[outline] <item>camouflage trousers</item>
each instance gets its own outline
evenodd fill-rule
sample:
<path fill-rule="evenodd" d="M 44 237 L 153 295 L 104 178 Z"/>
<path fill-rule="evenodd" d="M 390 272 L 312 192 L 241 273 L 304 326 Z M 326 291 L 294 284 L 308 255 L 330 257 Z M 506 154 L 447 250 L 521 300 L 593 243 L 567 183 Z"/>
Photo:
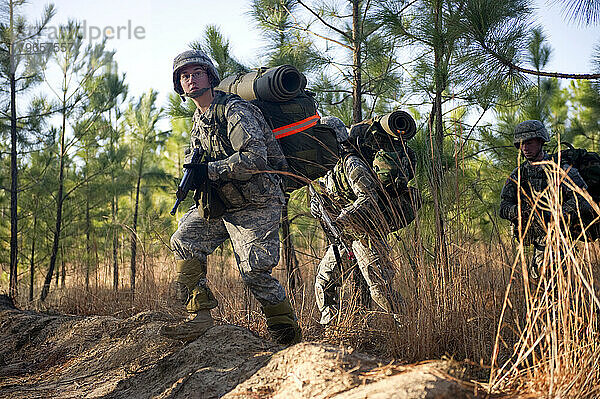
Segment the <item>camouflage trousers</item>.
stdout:
<path fill-rule="evenodd" d="M 176 281 L 187 287 L 189 296 L 187 310 L 193 313 L 199 310 L 213 308 L 218 305 L 207 285 L 206 270 L 207 255 L 211 253 L 227 239 L 230 238 L 241 277 L 252 293 L 263 306 L 275 305 L 285 300 L 285 292 L 278 280 L 271 275 L 272 270 L 279 262 L 279 227 L 282 205 L 278 200 L 273 203 L 264 207 L 253 207 L 225 214 L 221 218 L 209 221 L 201 217 L 196 207 L 192 207 L 179 221 L 178 230 L 171 236 L 171 246 L 179 263 Z"/>
<path fill-rule="evenodd" d="M 383 243 L 378 242 L 374 239 L 370 239 L 365 242 L 358 240 L 352 241 L 351 246 L 359 269 L 368 286 L 371 297 L 378 306 L 387 312 L 395 312 L 398 304 L 402 302 L 402 298 L 391 286 L 395 272 L 392 266 L 386 261 L 382 251 L 384 247 Z M 327 325 L 332 321 L 339 309 L 339 299 L 338 290 L 341 286 L 344 274 L 337 264 L 333 247 L 331 244 L 319 264 L 315 282 L 315 293 L 317 306 L 321 314 L 320 324 Z M 344 260 L 347 256 L 345 249 L 339 248 L 340 258 Z"/>

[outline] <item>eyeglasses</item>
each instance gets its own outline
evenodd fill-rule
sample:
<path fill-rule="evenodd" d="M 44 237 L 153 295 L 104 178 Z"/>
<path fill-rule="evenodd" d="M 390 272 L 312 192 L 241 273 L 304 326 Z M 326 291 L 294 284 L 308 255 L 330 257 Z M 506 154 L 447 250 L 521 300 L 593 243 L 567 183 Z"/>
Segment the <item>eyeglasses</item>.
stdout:
<path fill-rule="evenodd" d="M 183 82 L 188 82 L 192 80 L 193 79 L 197 79 L 207 74 L 206 70 L 202 69 L 202 70 L 195 71 L 191 73 L 181 73 L 180 76 L 180 81 Z"/>

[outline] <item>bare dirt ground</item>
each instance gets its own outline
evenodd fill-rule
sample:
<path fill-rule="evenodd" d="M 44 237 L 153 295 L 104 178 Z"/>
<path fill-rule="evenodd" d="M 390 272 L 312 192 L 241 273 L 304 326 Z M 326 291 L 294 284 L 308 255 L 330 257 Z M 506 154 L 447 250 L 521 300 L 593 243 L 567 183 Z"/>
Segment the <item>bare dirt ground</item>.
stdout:
<path fill-rule="evenodd" d="M 477 395 L 473 384 L 466 383 L 456 378 L 466 378 L 461 368 L 450 362 L 436 361 L 406 366 L 391 364 L 347 348 L 307 341 L 287 349 L 266 341 L 246 329 L 230 325 L 215 326 L 199 339 L 189 344 L 164 339 L 157 333 L 160 325 L 174 320 L 170 316 L 157 312 L 143 312 L 125 320 L 106 316 L 80 317 L 16 310 L 5 297 L 0 296 L 0 398 L 319 398 L 459 398 L 486 397 L 482 394 Z"/>

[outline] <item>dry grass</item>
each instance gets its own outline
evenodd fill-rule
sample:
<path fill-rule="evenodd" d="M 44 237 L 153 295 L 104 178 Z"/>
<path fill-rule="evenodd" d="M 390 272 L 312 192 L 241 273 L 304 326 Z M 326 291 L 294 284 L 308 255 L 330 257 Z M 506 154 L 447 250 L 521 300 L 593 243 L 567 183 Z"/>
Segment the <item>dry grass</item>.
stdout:
<path fill-rule="evenodd" d="M 517 318 L 512 325 L 518 334 L 519 339 L 513 346 L 512 356 L 507 361 L 497 362 L 495 356 L 491 365 L 500 367 L 493 370 L 489 387 L 491 391 L 507 391 L 551 397 L 596 398 L 600 396 L 600 340 L 598 318 L 600 307 L 594 276 L 597 272 L 596 252 L 588 240 L 586 228 L 577 238 L 572 236 L 562 212 L 561 184 L 578 193 L 593 205 L 596 214 L 600 216 L 600 209 L 587 194 L 573 184 L 565 171 L 552 163 L 547 163 L 549 187 L 542 192 L 534 194 L 534 214 L 546 216 L 544 228 L 546 232 L 544 259 L 539 279 L 533 279 L 528 271 L 522 236 L 518 248 L 518 253 L 512 268 L 512 276 L 521 273 L 525 303 L 524 318 Z M 503 312 L 496 342 L 496 352 L 501 348 L 504 323 L 510 323 Z M 514 306 L 510 301 L 510 292 L 517 288 L 517 284 L 510 284 L 507 289 L 506 310 Z M 534 222 L 535 215 L 521 228 L 525 232 Z"/>

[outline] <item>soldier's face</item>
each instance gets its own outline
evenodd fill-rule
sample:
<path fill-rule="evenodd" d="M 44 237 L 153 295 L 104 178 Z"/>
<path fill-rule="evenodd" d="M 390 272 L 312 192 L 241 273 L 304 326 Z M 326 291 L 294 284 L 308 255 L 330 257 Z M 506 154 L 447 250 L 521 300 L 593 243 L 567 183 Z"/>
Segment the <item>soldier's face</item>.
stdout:
<path fill-rule="evenodd" d="M 209 88 L 210 84 L 207 72 L 202 66 L 198 65 L 189 65 L 182 68 L 180 72 L 180 82 L 185 93 L 189 93 L 205 88 Z"/>
<path fill-rule="evenodd" d="M 523 155 L 526 159 L 530 161 L 534 161 L 539 160 L 542 156 L 541 148 L 542 150 L 543 141 L 539 138 L 533 138 L 524 141 L 521 143 L 520 148 Z"/>

